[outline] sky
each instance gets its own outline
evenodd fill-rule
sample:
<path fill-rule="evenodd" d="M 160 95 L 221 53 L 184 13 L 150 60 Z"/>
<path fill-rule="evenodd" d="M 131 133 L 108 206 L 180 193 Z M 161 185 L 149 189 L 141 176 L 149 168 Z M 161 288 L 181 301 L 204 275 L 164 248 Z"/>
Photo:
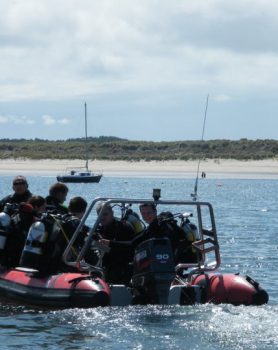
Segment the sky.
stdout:
<path fill-rule="evenodd" d="M 278 0 L 268 0 L 114 0 L 0 0 L 0 138 L 14 138 L 59 140 L 84 136 L 84 103 L 87 102 L 88 136 L 114 136 L 131 140 L 164 141 L 197 140 L 201 139 L 207 96 L 208 102 L 204 139 L 278 139 Z"/>

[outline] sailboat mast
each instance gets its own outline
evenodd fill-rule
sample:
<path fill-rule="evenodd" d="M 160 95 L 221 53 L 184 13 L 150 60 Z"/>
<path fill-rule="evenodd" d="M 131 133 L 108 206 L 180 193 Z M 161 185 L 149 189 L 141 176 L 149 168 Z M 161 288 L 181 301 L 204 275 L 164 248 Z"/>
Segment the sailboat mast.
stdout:
<path fill-rule="evenodd" d="M 86 162 L 85 166 L 87 171 L 88 171 L 88 153 L 87 138 L 87 105 L 85 101 L 85 152 Z"/>

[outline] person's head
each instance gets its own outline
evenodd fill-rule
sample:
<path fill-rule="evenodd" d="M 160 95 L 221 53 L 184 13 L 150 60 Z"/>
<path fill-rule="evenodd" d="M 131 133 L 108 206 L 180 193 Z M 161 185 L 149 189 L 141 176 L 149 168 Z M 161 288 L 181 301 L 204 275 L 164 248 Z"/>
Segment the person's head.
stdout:
<path fill-rule="evenodd" d="M 28 187 L 28 183 L 25 177 L 21 175 L 17 175 L 13 180 L 13 189 L 16 195 L 17 194 L 23 194 L 27 191 Z"/>
<path fill-rule="evenodd" d="M 68 187 L 64 184 L 59 182 L 57 182 L 50 187 L 49 191 L 49 195 L 57 199 L 60 203 L 64 203 L 64 202 L 66 199 L 68 191 Z"/>
<path fill-rule="evenodd" d="M 152 203 L 141 203 L 139 207 L 141 215 L 144 221 L 148 224 L 152 223 L 157 217 L 157 213 L 156 206 Z"/>
<path fill-rule="evenodd" d="M 111 205 L 109 205 L 109 204 L 105 206 L 105 202 L 99 202 L 96 207 L 96 211 L 98 215 L 101 213 L 100 222 L 102 226 L 107 226 L 112 223 L 114 219 L 114 214 Z"/>
<path fill-rule="evenodd" d="M 79 218 L 82 218 L 86 210 L 87 206 L 87 201 L 83 198 L 78 196 L 71 199 L 69 203 L 68 209 L 70 213 Z"/>
<path fill-rule="evenodd" d="M 40 196 L 32 196 L 28 201 L 28 203 L 32 205 L 32 206 L 36 212 L 42 213 L 46 211 L 46 202 L 44 198 Z"/>

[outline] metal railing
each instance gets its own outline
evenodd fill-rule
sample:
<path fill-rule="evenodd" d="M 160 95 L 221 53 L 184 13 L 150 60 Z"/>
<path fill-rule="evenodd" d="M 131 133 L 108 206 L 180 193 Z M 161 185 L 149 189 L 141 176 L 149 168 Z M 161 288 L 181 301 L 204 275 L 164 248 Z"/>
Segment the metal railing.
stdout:
<path fill-rule="evenodd" d="M 65 264 L 76 267 L 84 266 L 80 269 L 86 269 L 83 260 L 88 250 L 89 250 L 100 223 L 101 216 L 106 207 L 110 205 L 112 206 L 117 204 L 123 207 L 129 205 L 146 203 L 165 206 L 195 207 L 197 214 L 197 222 L 193 222 L 197 226 L 200 239 L 192 243 L 192 245 L 200 255 L 201 257 L 197 263 L 184 263 L 176 265 L 176 270 L 192 268 L 199 271 L 211 271 L 217 269 L 220 265 L 220 255 L 214 214 L 212 205 L 208 202 L 189 201 L 142 199 L 118 198 L 99 197 L 94 199 L 88 208 L 81 221 L 69 242 L 63 254 L 63 260 Z M 82 247 L 75 260 L 72 260 L 72 257 L 70 253 L 90 214 L 99 202 L 104 202 L 93 225 L 90 229 Z M 204 208 L 208 209 L 211 228 L 203 227 L 203 210 Z M 214 253 L 214 260 L 208 264 L 206 258 L 209 253 Z"/>

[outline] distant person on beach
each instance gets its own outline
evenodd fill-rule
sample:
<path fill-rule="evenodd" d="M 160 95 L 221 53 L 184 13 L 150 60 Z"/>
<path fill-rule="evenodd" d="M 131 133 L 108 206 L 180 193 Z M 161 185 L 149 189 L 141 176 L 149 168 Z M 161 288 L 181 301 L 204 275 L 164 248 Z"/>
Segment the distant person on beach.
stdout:
<path fill-rule="evenodd" d="M 0 202 L 0 211 L 3 211 L 4 208 L 7 203 L 15 204 L 19 204 L 22 202 L 27 202 L 28 200 L 32 195 L 32 194 L 28 189 L 28 184 L 27 180 L 24 176 L 20 175 L 17 175 L 13 180 L 12 187 L 14 191 L 14 193 L 7 196 L 3 198 Z"/>
<path fill-rule="evenodd" d="M 49 190 L 49 194 L 46 198 L 46 207 L 47 211 L 51 211 L 54 213 L 66 214 L 68 213 L 68 209 L 67 208 L 63 203 L 65 202 L 68 192 L 68 187 L 64 184 L 60 182 L 57 182 L 51 186 Z"/>

